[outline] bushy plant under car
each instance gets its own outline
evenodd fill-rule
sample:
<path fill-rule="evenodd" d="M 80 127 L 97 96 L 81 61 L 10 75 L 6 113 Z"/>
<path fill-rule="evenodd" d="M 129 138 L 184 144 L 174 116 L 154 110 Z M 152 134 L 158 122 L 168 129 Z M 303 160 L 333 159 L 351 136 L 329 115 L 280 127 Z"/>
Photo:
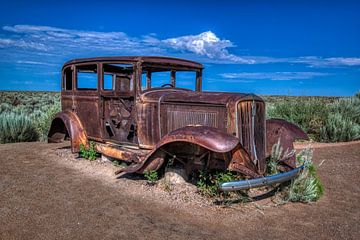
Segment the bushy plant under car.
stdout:
<path fill-rule="evenodd" d="M 84 144 L 80 144 L 80 146 L 79 157 L 87 159 L 91 161 L 95 160 L 99 155 L 95 150 L 94 144 L 95 143 L 91 141 L 90 140 L 89 145 L 87 148 Z"/>
<path fill-rule="evenodd" d="M 297 164 L 298 167 L 303 165 L 305 167 L 296 178 L 292 179 L 289 185 L 280 186 L 280 194 L 282 197 L 282 201 L 287 202 L 287 201 L 298 202 L 312 202 L 316 201 L 323 195 L 324 189 L 322 183 L 317 175 L 315 166 L 312 160 L 313 155 L 313 151 L 310 146 L 300 151 L 296 156 Z M 289 153 L 285 151 L 285 153 L 281 147 L 279 142 L 272 147 L 272 153 L 270 157 L 267 162 L 268 175 L 276 174 L 280 172 L 279 166 L 280 160 L 288 157 L 289 155 L 295 153 Z"/>

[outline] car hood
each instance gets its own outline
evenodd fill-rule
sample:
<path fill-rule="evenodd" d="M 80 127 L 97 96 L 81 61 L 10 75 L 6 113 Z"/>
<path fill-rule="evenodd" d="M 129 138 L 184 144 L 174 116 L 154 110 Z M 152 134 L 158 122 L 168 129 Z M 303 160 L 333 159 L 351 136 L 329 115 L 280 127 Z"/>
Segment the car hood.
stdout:
<path fill-rule="evenodd" d="M 264 101 L 258 96 L 253 94 L 239 93 L 217 92 L 199 92 L 181 89 L 153 89 L 147 91 L 140 95 L 140 100 L 144 102 L 150 102 L 157 101 L 161 100 L 161 102 L 193 103 L 208 104 L 213 104 L 226 105 L 229 101 L 248 100 Z"/>

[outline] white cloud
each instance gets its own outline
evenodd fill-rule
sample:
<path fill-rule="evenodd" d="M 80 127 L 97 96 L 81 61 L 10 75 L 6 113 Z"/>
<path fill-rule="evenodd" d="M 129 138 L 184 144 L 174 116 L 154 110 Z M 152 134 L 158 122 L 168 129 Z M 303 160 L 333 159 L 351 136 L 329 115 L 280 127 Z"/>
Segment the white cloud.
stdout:
<path fill-rule="evenodd" d="M 0 38 L 0 48 L 12 47 L 16 47 L 39 50 L 44 51 L 48 50 L 47 49 L 45 45 L 39 42 L 33 41 L 34 40 L 26 41 L 22 39 L 16 39 Z"/>
<path fill-rule="evenodd" d="M 54 66 L 55 66 L 57 65 L 46 62 L 29 61 L 28 61 L 19 60 L 15 62 L 18 64 L 24 64 L 39 65 Z"/>
<path fill-rule="evenodd" d="M 37 50 L 41 50 L 54 52 L 65 53 L 81 52 L 89 52 L 100 51 L 109 52 L 111 51 L 120 53 L 121 51 L 132 52 L 134 53 L 141 52 L 144 48 L 154 50 L 157 46 L 150 46 L 147 44 L 143 44 L 142 39 L 129 37 L 126 33 L 120 32 L 105 32 L 89 31 L 65 29 L 46 26 L 18 25 L 13 26 L 4 26 L 3 31 L 11 32 L 16 35 L 11 39 L 0 38 L 0 46 L 5 46 L 21 48 L 32 48 Z"/>
<path fill-rule="evenodd" d="M 238 64 L 266 64 L 270 63 L 303 64 L 307 66 L 319 68 L 349 67 L 360 66 L 360 58 L 354 57 L 338 57 L 324 58 L 313 56 L 304 56 L 288 58 L 278 58 L 266 56 L 239 56 L 232 53 L 228 50 L 235 47 L 234 43 L 229 40 L 220 38 L 214 33 L 210 31 L 204 32 L 197 35 L 187 35 L 165 39 L 161 39 L 154 33 L 139 37 L 132 37 L 123 32 L 111 32 L 76 30 L 46 26 L 24 25 L 16 25 L 12 26 L 4 26 L 0 35 L 0 54 L 9 56 L 11 57 L 0 60 L 12 62 L 20 60 L 32 64 L 31 62 L 44 62 L 44 58 L 50 61 L 49 64 L 58 64 L 66 60 L 77 57 L 101 56 L 110 55 L 170 55 L 187 58 L 205 63 Z M 291 77 L 283 73 L 283 78 Z M 302 77 L 306 77 L 303 72 Z"/>
<path fill-rule="evenodd" d="M 185 51 L 189 51 L 202 56 L 205 56 L 211 59 L 225 60 L 237 63 L 252 64 L 256 62 L 250 59 L 246 59 L 235 55 L 228 52 L 227 48 L 235 46 L 230 40 L 222 40 L 217 37 L 212 31 L 208 31 L 197 35 L 190 35 L 173 38 L 166 39 L 162 41 L 175 49 Z"/>
<path fill-rule="evenodd" d="M 228 79 L 230 79 L 235 82 L 236 81 L 243 81 L 244 79 L 257 80 L 289 80 L 310 79 L 315 77 L 319 77 L 331 75 L 329 73 L 317 72 L 243 72 L 241 73 L 223 73 L 219 75 L 222 77 Z"/>
<path fill-rule="evenodd" d="M 287 60 L 290 62 L 295 63 L 301 63 L 306 64 L 312 67 L 343 67 L 360 66 L 360 58 L 352 57 L 344 58 L 346 57 L 340 57 L 324 58 L 313 56 L 308 56 L 304 57 L 301 57 Z"/>

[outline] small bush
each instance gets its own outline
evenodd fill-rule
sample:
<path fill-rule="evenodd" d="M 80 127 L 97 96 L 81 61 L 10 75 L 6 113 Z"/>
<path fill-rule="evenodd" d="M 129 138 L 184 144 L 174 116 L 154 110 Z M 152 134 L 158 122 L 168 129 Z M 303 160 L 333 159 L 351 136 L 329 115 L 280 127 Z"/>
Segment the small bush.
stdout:
<path fill-rule="evenodd" d="M 298 176 L 292 180 L 289 186 L 285 187 L 282 185 L 280 185 L 280 189 L 282 189 L 281 195 L 284 201 L 286 202 L 290 201 L 295 202 L 310 202 L 318 200 L 323 193 L 323 187 L 318 177 L 317 176 L 315 167 L 312 161 L 312 151 L 310 148 L 306 148 L 299 153 L 296 157 L 298 166 L 304 165 L 304 168 Z M 283 150 L 280 145 L 279 140 L 278 143 L 274 144 L 272 148 L 272 152 L 271 156 L 267 161 L 267 175 L 271 175 L 279 173 L 279 163 L 281 159 L 286 158 L 295 152 L 287 153 L 288 152 L 283 153 Z"/>
<path fill-rule="evenodd" d="M 287 149 L 284 153 L 283 149 L 280 144 L 280 138 L 277 143 L 272 146 L 272 149 L 270 157 L 266 159 L 266 163 L 267 165 L 266 170 L 266 174 L 268 175 L 272 175 L 277 174 L 280 172 L 279 167 L 280 161 L 283 159 L 287 159 L 295 154 L 295 150 L 289 152 Z"/>
<path fill-rule="evenodd" d="M 1 103 L 0 106 L 0 113 L 12 111 L 10 110 L 13 109 L 12 105 L 8 103 L 4 102 L 5 103 Z"/>
<path fill-rule="evenodd" d="M 308 148 L 301 151 L 297 156 L 298 163 L 305 166 L 304 170 L 300 173 L 298 177 L 292 180 L 290 186 L 286 189 L 285 200 L 295 202 L 311 202 L 316 201 L 323 195 L 324 191 L 323 186 L 317 175 L 315 167 L 312 161 L 312 149 Z"/>
<path fill-rule="evenodd" d="M 355 97 L 359 99 L 360 99 L 360 90 L 355 94 L 354 98 Z"/>
<path fill-rule="evenodd" d="M 222 171 L 210 172 L 203 171 L 199 171 L 198 181 L 197 182 L 197 186 L 200 191 L 203 195 L 211 197 L 220 195 L 219 188 L 220 184 L 224 182 L 239 180 L 240 179 L 240 175 L 236 175 L 231 172 L 227 171 L 227 172 Z"/>
<path fill-rule="evenodd" d="M 95 150 L 94 146 L 94 142 L 90 141 L 89 146 L 87 149 L 83 144 L 80 144 L 80 147 L 79 156 L 83 158 L 87 159 L 91 161 L 95 160 L 98 156 L 98 154 Z"/>
<path fill-rule="evenodd" d="M 153 184 L 158 180 L 158 175 L 157 171 L 153 170 L 149 171 L 146 171 L 144 174 L 144 176 L 148 182 L 148 183 Z"/>
<path fill-rule="evenodd" d="M 0 143 L 26 142 L 34 141 L 38 141 L 38 134 L 36 130 L 35 125 L 31 119 L 23 113 L 6 112 L 1 114 L 0 115 Z"/>
<path fill-rule="evenodd" d="M 360 125 L 355 123 L 349 118 L 344 116 L 339 113 L 334 113 L 336 114 L 330 114 L 324 126 L 320 128 L 320 137 L 322 141 L 329 142 L 350 141 L 355 140 L 360 138 Z"/>
<path fill-rule="evenodd" d="M 338 114 L 342 115 L 342 117 L 347 119 L 357 124 L 360 124 L 360 98 L 353 96 L 355 97 L 343 98 L 342 98 L 338 100 L 331 104 L 329 108 L 329 112 L 332 114 Z"/>
<path fill-rule="evenodd" d="M 51 106 L 43 113 L 37 118 L 36 124 L 36 128 L 38 132 L 40 139 L 40 140 L 45 141 L 47 140 L 47 135 L 51 125 L 51 123 L 56 113 L 60 112 L 61 110 L 61 108 L 60 103 L 58 103 Z"/>

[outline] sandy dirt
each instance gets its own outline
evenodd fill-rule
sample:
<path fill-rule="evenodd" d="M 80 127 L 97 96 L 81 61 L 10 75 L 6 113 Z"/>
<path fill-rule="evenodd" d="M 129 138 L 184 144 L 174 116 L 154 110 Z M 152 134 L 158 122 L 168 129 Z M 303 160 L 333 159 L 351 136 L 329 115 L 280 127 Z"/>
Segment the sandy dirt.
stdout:
<path fill-rule="evenodd" d="M 310 204 L 294 203 L 279 205 L 265 200 L 253 203 L 241 204 L 234 204 L 228 207 L 214 205 L 210 200 L 200 196 L 192 185 L 167 191 L 161 185 L 149 186 L 144 180 L 134 177 L 115 178 L 113 174 L 117 167 L 108 162 L 79 160 L 69 153 L 68 144 L 49 144 L 36 142 L 0 145 L 0 239 L 360 239 L 360 176 L 360 142 L 337 144 L 314 144 L 314 162 L 319 166 L 318 171 L 325 188 L 325 194 L 318 202 Z M 297 144 L 300 149 L 305 144 Z"/>

